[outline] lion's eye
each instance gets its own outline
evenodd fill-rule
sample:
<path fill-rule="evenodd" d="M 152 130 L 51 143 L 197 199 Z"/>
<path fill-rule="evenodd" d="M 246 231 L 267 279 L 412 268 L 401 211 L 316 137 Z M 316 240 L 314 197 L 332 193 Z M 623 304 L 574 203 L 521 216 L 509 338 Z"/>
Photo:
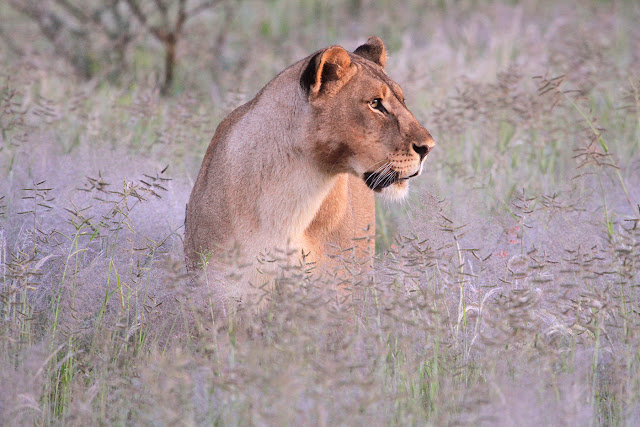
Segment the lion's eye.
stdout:
<path fill-rule="evenodd" d="M 382 99 L 380 98 L 376 98 L 369 102 L 369 106 L 373 109 L 376 109 L 384 113 L 386 113 L 386 110 L 382 104 Z"/>

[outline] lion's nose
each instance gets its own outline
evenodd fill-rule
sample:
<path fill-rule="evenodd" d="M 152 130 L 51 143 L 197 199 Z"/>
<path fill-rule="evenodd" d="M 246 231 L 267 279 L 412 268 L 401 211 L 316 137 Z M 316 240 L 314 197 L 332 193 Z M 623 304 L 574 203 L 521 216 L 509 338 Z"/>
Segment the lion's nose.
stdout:
<path fill-rule="evenodd" d="M 413 144 L 412 147 L 415 152 L 420 156 L 420 160 L 422 161 L 429 151 L 429 147 L 427 146 L 419 146 L 415 144 Z"/>

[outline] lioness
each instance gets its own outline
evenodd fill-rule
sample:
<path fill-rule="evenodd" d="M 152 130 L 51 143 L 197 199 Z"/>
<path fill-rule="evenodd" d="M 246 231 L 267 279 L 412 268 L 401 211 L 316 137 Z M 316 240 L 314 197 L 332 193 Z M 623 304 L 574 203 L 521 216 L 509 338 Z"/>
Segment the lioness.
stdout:
<path fill-rule="evenodd" d="M 282 71 L 251 100 L 234 111 L 220 123 L 206 153 L 186 209 L 184 247 L 188 268 L 197 269 L 214 252 L 206 270 L 213 273 L 221 268 L 216 260 L 220 254 L 234 247 L 239 248 L 241 257 L 260 269 L 256 259 L 274 248 L 292 247 L 322 268 L 331 265 L 331 256 L 352 247 L 360 258 L 372 256 L 374 248 L 373 236 L 375 224 L 374 191 L 398 200 L 407 193 L 408 179 L 420 175 L 425 157 L 435 145 L 430 133 L 418 123 L 406 106 L 402 90 L 384 71 L 387 56 L 384 44 L 378 37 L 372 37 L 351 54 L 339 45 L 320 50 Z M 220 276 L 214 287 L 240 287 L 240 289 L 218 289 L 222 295 L 240 297 L 246 291 L 241 284 L 230 285 Z"/>

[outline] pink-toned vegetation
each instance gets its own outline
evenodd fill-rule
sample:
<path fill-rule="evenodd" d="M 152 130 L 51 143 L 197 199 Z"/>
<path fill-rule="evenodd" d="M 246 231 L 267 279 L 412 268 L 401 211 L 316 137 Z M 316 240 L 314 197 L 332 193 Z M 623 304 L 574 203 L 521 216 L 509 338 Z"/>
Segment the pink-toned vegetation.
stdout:
<path fill-rule="evenodd" d="M 0 424 L 357 425 L 637 425 L 640 417 L 640 8 L 634 1 L 433 2 L 402 2 L 288 0 L 225 2 L 197 13 L 180 29 L 172 80 L 167 84 L 165 48 L 149 28 L 163 24 L 158 2 L 106 1 L 102 23 L 117 10 L 126 26 L 126 40 L 70 11 L 73 1 L 34 2 L 13 0 L 0 5 Z M 285 266 L 264 310 L 257 315 L 249 308 L 226 320 L 211 319 L 207 289 L 192 284 L 184 269 L 182 247 L 184 207 L 203 154 L 218 122 L 286 66 L 319 48 L 338 43 L 352 50 L 373 33 L 383 38 L 389 50 L 388 73 L 404 87 L 408 105 L 438 142 L 408 199 L 397 205 L 379 199 L 376 274 L 374 284 L 355 276 L 320 282 L 297 266 Z M 60 17 L 59 36 L 48 37 L 35 15 Z M 167 2 L 168 31 L 183 2 Z M 90 61 L 89 73 L 78 72 L 78 56 Z M 102 5 L 88 2 L 84 14 Z M 187 1 L 186 12 L 201 3 Z M 87 40 L 74 51 L 74 40 Z M 138 14 L 148 14 L 146 27 Z"/>

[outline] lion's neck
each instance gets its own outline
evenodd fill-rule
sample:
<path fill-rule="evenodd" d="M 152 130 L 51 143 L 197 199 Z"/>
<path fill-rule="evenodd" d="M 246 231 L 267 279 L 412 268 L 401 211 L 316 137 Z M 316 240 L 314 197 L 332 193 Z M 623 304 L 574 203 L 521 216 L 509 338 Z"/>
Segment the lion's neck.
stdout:
<path fill-rule="evenodd" d="M 287 171 L 288 176 L 286 180 L 279 182 L 274 182 L 274 191 L 265 191 L 262 195 L 258 204 L 264 230 L 267 234 L 282 240 L 290 240 L 290 243 L 298 244 L 303 237 L 305 231 L 311 223 L 319 210 L 323 202 L 337 179 L 323 174 L 310 172 L 304 165 L 292 165 L 294 172 Z"/>
<path fill-rule="evenodd" d="M 289 244 L 299 246 L 306 229 L 312 221 L 337 178 L 324 172 L 314 162 L 311 144 L 305 138 L 305 123 L 298 115 L 304 116 L 304 104 L 298 101 L 291 102 L 296 98 L 294 93 L 280 93 L 272 97 L 265 94 L 258 100 L 251 115 L 246 116 L 236 128 L 237 135 L 229 139 L 239 143 L 230 150 L 232 157 L 228 160 L 234 165 L 232 169 L 237 172 L 236 179 L 250 187 L 246 197 L 242 200 L 246 216 L 235 219 L 236 229 L 241 230 L 254 229 L 249 241 L 242 242 L 253 252 Z M 274 105 L 286 105 L 290 112 L 277 117 L 273 115 Z M 252 130 L 260 128 L 259 138 Z M 270 123 L 265 128 L 264 123 Z"/>

